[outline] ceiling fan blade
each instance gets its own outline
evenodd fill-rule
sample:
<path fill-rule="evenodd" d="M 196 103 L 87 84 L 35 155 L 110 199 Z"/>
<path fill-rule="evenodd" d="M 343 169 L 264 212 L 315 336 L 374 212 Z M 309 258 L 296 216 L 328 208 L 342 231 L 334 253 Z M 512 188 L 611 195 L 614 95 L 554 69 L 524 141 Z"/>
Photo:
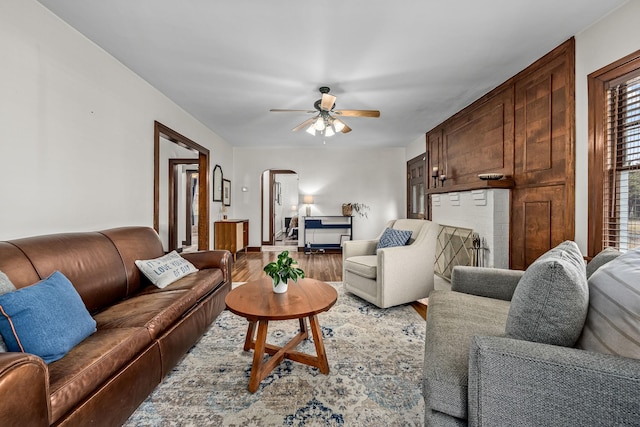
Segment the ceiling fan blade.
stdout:
<path fill-rule="evenodd" d="M 308 126 L 314 121 L 316 117 L 315 116 L 313 117 L 308 119 L 303 122 L 299 125 L 292 129 L 293 133 L 294 132 L 298 131 Z"/>
<path fill-rule="evenodd" d="M 341 132 L 346 134 L 347 133 L 351 131 L 352 130 L 349 126 L 345 124 L 343 130 L 342 128 Z"/>
<path fill-rule="evenodd" d="M 323 93 L 320 106 L 322 110 L 326 111 L 330 111 L 333 107 L 336 99 L 336 97 L 327 93 Z"/>
<path fill-rule="evenodd" d="M 310 113 L 317 113 L 317 111 L 315 110 L 308 110 L 290 109 L 270 109 L 270 112 L 291 112 Z"/>
<path fill-rule="evenodd" d="M 333 113 L 343 116 L 360 117 L 380 117 L 380 111 L 376 110 L 334 110 Z"/>

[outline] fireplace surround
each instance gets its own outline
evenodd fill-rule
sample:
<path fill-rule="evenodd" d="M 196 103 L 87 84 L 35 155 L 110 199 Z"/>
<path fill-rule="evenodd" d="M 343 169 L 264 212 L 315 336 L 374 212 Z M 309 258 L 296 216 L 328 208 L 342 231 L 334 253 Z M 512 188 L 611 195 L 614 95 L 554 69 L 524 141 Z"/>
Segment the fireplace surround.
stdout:
<path fill-rule="evenodd" d="M 479 253 L 484 267 L 509 268 L 509 228 L 510 190 L 499 188 L 486 188 L 467 191 L 456 191 L 431 195 L 432 220 L 442 225 L 470 229 L 477 234 L 480 240 L 480 246 Z"/>

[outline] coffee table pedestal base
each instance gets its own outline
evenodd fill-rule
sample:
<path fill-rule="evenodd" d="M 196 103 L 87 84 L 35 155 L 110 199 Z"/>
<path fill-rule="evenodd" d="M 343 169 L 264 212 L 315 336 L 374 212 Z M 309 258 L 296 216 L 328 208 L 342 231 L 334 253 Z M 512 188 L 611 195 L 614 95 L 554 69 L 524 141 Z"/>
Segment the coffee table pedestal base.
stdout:
<path fill-rule="evenodd" d="M 300 332 L 295 336 L 284 346 L 280 347 L 266 343 L 268 324 L 268 320 L 249 321 L 244 347 L 245 352 L 254 349 L 253 361 L 248 389 L 251 393 L 256 392 L 262 380 L 268 376 L 276 366 L 286 358 L 293 361 L 316 367 L 324 374 L 329 374 L 329 367 L 322 338 L 321 328 L 315 315 L 308 316 L 316 351 L 316 356 L 296 351 L 295 348 L 305 339 L 309 336 L 305 318 L 299 318 Z M 272 355 L 265 363 L 264 359 L 264 353 Z M 257 325 L 257 336 L 254 340 Z"/>

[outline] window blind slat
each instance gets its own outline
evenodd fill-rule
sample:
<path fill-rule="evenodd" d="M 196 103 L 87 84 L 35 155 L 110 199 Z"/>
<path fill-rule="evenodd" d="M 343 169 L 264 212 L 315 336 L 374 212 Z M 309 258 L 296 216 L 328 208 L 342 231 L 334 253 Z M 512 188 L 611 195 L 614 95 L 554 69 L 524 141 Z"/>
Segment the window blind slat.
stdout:
<path fill-rule="evenodd" d="M 608 93 L 608 113 L 606 121 L 608 132 L 608 144 L 606 164 L 608 176 L 604 181 L 603 232 L 603 245 L 616 247 L 624 250 L 640 246 L 640 75 L 609 88 Z"/>

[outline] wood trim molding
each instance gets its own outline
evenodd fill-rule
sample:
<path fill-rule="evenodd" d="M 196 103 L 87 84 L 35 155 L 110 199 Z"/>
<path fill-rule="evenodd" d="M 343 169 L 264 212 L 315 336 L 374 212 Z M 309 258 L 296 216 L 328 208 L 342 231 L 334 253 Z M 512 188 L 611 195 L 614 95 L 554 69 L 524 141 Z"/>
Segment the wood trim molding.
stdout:
<path fill-rule="evenodd" d="M 526 268 L 532 259 L 564 240 L 575 238 L 575 38 L 566 41 L 491 91 L 427 132 L 426 143 L 429 161 L 427 172 L 430 176 L 433 167 L 444 168 L 446 177 L 444 184 L 428 179 L 428 195 L 454 191 L 463 191 L 486 188 L 510 188 L 512 197 L 510 217 L 521 221 L 510 221 L 510 268 Z M 525 211 L 535 203 L 548 203 L 552 210 L 551 221 L 537 222 Z M 477 178 L 479 173 L 501 173 L 506 179 L 484 183 Z"/>
<path fill-rule="evenodd" d="M 168 211 L 169 220 L 168 235 L 168 250 L 171 251 L 180 247 L 181 245 L 177 238 L 178 234 L 177 217 L 178 219 L 178 205 L 175 203 L 178 192 L 178 181 L 175 173 L 177 165 L 198 165 L 199 159 L 195 158 L 189 159 L 187 158 L 175 159 L 169 159 L 168 176 L 168 187 L 169 195 L 168 200 L 169 204 Z M 188 220 L 187 223 L 186 235 L 187 241 L 187 245 L 191 245 L 191 234 Z M 191 194 L 187 194 L 186 213 L 185 217 L 187 220 L 190 212 L 189 206 L 191 198 Z"/>
<path fill-rule="evenodd" d="M 602 250 L 603 216 L 603 208 L 604 204 L 603 195 L 605 154 L 607 149 L 606 144 L 606 91 L 611 83 L 623 76 L 640 69 L 640 50 L 639 50 L 592 73 L 587 76 L 588 88 L 588 152 L 589 156 L 588 163 L 589 170 L 588 177 L 588 242 L 587 246 L 588 256 L 593 256 Z"/>
<path fill-rule="evenodd" d="M 199 213 L 198 228 L 198 250 L 209 250 L 209 244 L 210 229 L 209 194 L 209 177 L 210 173 L 209 150 L 188 138 L 157 121 L 154 121 L 154 216 L 153 220 L 155 232 L 159 232 L 159 219 L 160 173 L 161 169 L 160 160 L 160 136 L 183 147 L 197 151 L 199 154 L 198 160 L 200 174 L 199 181 L 199 204 L 198 209 Z"/>
<path fill-rule="evenodd" d="M 269 169 L 269 195 L 264 194 L 264 171 L 261 175 L 261 224 L 260 228 L 261 232 L 261 239 L 262 245 L 274 245 L 275 243 L 273 234 L 275 225 L 274 222 L 274 212 L 273 197 L 270 197 L 269 201 L 269 240 L 264 241 L 264 205 L 266 196 L 271 196 L 271 189 L 273 189 L 276 174 L 298 174 L 295 171 L 287 169 Z"/>

